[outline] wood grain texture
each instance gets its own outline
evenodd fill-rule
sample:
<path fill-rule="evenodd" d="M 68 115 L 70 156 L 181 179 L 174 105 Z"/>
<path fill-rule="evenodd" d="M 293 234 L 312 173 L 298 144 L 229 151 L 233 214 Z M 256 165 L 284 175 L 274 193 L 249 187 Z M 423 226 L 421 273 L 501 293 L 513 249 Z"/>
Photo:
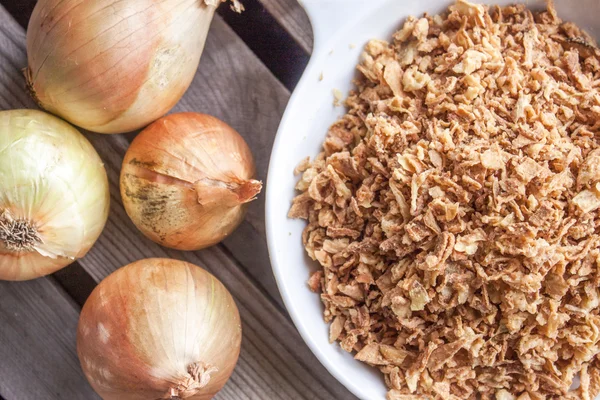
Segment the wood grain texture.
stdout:
<path fill-rule="evenodd" d="M 309 19 L 304 10 L 297 0 L 260 0 L 264 6 L 279 22 L 290 34 L 298 43 L 302 47 L 306 53 L 311 53 L 313 45 L 313 31 Z"/>
<path fill-rule="evenodd" d="M 118 181 L 120 165 L 132 135 L 116 135 L 110 136 L 87 134 L 89 138 L 104 160 L 109 177 L 111 193 L 111 212 L 106 229 L 95 247 L 80 263 L 97 283 L 117 268 L 139 259 L 149 257 L 168 257 L 182 259 L 204 267 L 220 279 L 232 293 L 238 305 L 243 321 L 244 336 L 239 364 L 224 390 L 218 394 L 217 399 L 353 399 L 351 395 L 326 372 L 302 341 L 283 308 L 270 268 L 264 235 L 264 197 L 253 203 L 243 226 L 221 245 L 203 251 L 183 253 L 164 249 L 142 237 L 127 217 L 120 200 Z M 211 29 L 199 71 L 190 89 L 175 111 L 194 111 L 210 113 L 229 123 L 243 135 L 255 154 L 259 179 L 265 179 L 271 145 L 289 94 L 220 18 L 216 18 Z M 0 94 L 0 108 L 34 107 L 31 101 L 24 93 L 24 81 L 19 71 L 26 63 L 23 31 L 4 11 L 0 9 L 0 25 L 11 39 L 10 45 L 0 47 L 0 78 L 6 87 Z"/>
<path fill-rule="evenodd" d="M 33 281 L 13 283 L 0 281 L 0 394 L 6 399 L 84 400 L 99 399 L 87 382 L 81 370 L 75 351 L 76 329 L 80 309 L 57 287 L 47 277 Z"/>

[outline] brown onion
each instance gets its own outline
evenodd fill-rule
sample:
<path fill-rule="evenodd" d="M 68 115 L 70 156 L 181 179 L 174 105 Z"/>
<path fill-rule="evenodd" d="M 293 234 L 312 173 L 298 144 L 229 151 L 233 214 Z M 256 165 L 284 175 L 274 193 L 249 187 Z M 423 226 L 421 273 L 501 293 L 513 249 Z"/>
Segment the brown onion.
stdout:
<path fill-rule="evenodd" d="M 222 283 L 205 270 L 185 262 L 166 259 L 146 259 L 131 264 L 116 271 L 99 284 L 87 301 L 80 316 L 77 339 L 77 351 L 84 372 L 94 390 L 105 400 L 209 399 L 223 387 L 231 375 L 239 356 L 241 341 L 241 322 L 234 300 Z"/>
<path fill-rule="evenodd" d="M 227 124 L 209 115 L 193 113 L 181 113 L 167 116 L 155 122 L 138 135 L 126 153 L 121 173 L 121 194 L 126 211 L 136 226 L 149 238 L 162 245 L 182 250 L 195 250 L 218 243 L 233 231 L 244 218 L 247 203 L 253 200 L 262 188 L 262 183 L 253 179 L 255 168 L 251 152 L 242 137 Z"/>
<path fill-rule="evenodd" d="M 119 133 L 138 129 L 161 117 L 179 101 L 194 77 L 216 7 L 221 0 L 39 0 L 30 19 L 27 34 L 28 69 L 26 74 L 31 92 L 41 107 L 85 129 L 103 133 Z"/>

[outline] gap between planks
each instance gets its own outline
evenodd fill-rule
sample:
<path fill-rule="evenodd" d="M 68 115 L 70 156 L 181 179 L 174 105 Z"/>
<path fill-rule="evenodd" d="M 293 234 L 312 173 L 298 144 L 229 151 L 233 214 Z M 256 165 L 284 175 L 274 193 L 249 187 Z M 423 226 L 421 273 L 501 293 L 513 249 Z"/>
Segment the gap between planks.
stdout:
<path fill-rule="evenodd" d="M 79 307 L 83 307 L 85 302 L 93 290 L 96 286 L 96 283 L 93 279 L 77 261 L 51 275 L 50 278 L 70 296 Z"/>
<path fill-rule="evenodd" d="M 296 22 L 300 16 L 307 16 L 295 0 L 282 0 L 262 2 L 257 0 L 244 0 L 245 11 L 239 15 L 228 7 L 219 7 L 219 13 L 225 21 L 273 74 L 289 91 L 293 90 L 301 77 L 308 63 L 310 49 L 306 47 L 306 42 L 300 43 L 296 34 L 302 30 L 296 26 L 292 26 L 293 29 L 287 29 L 291 26 L 287 22 Z M 296 5 L 287 9 L 293 13 L 279 13 L 275 15 L 272 11 L 281 11 L 281 2 L 291 2 Z"/>
<path fill-rule="evenodd" d="M 308 55 L 312 52 L 313 44 L 313 33 L 311 24 L 305 11 L 298 0 L 260 0 L 268 12 L 276 18 L 279 22 L 297 42 Z"/>

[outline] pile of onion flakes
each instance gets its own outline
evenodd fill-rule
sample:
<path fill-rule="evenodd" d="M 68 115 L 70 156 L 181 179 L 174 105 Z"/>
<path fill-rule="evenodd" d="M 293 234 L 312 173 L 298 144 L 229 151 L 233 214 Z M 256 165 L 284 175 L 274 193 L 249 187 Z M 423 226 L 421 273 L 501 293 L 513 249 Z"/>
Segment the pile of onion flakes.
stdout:
<path fill-rule="evenodd" d="M 409 18 L 390 43 L 374 40 L 366 46 L 355 91 L 347 98 L 348 113 L 330 129 L 322 151 L 311 164 L 307 159 L 296 170 L 303 173 L 289 216 L 309 220 L 303 238 L 307 253 L 323 267 L 308 280 L 312 289 L 321 293 L 326 321 L 331 322 L 330 338 L 361 361 L 377 367 L 385 374 L 389 399 L 591 399 L 600 392 L 600 267 L 600 215 L 600 53 L 588 36 L 572 24 L 561 21 L 550 3 L 547 11 L 534 14 L 523 6 L 487 7 L 459 1 L 443 15 Z M 570 389 L 577 375 L 581 383 L 577 389 Z"/>

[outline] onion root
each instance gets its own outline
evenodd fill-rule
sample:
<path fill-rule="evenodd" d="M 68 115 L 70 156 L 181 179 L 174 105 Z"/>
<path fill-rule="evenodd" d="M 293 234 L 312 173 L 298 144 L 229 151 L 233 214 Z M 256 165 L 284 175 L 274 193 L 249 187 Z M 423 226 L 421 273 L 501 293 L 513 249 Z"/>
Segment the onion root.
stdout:
<path fill-rule="evenodd" d="M 191 377 L 190 381 L 183 384 L 180 384 L 176 387 L 171 387 L 168 394 L 170 400 L 184 399 L 188 397 L 191 397 L 196 394 L 199 390 L 207 386 L 210 382 L 212 373 L 218 372 L 218 368 L 206 364 L 201 362 L 196 362 L 188 365 L 188 373 Z"/>
<path fill-rule="evenodd" d="M 0 240 L 9 251 L 20 252 L 25 251 L 29 252 L 34 251 L 34 246 L 37 244 L 41 244 L 42 242 L 37 230 L 30 222 L 23 219 L 14 219 L 6 209 L 0 215 Z"/>

